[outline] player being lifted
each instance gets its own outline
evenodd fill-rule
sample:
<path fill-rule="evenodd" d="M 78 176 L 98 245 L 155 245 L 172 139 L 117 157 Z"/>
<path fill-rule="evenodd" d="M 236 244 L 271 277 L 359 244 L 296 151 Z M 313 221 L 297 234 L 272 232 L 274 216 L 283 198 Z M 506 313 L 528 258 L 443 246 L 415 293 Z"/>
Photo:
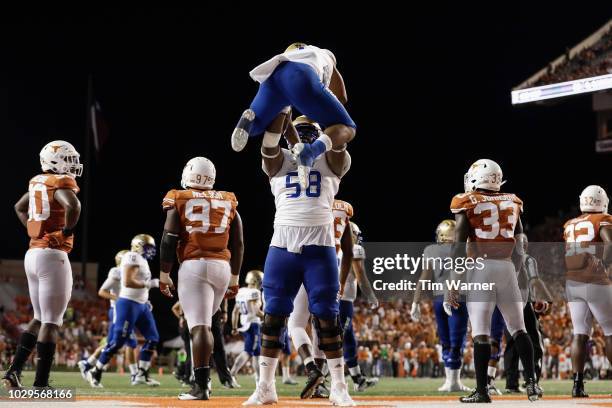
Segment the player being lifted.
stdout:
<path fill-rule="evenodd" d="M 151 278 L 148 262 L 156 256 L 156 246 L 153 237 L 147 234 L 138 234 L 131 240 L 131 250 L 123 255 L 121 261 L 121 288 L 115 303 L 114 318 L 112 327 L 113 333 L 108 335 L 110 342 L 107 343 L 94 367 L 87 372 L 87 379 L 92 387 L 101 387 L 102 374 L 106 366 L 111 359 L 125 344 L 130 342 L 135 328 L 145 337 L 145 342 L 140 351 L 138 365 L 138 373 L 132 381 L 132 385 L 143 384 L 151 386 L 158 386 L 159 382 L 149 377 L 149 371 L 151 360 L 159 340 L 159 335 L 149 302 L 149 288 L 159 287 L 159 280 Z"/>
<path fill-rule="evenodd" d="M 211 330 L 212 318 L 226 296 L 233 297 L 238 290 L 238 281 L 244 250 L 242 222 L 236 208 L 238 203 L 234 193 L 214 190 L 216 171 L 214 164 L 204 157 L 195 157 L 188 161 L 183 170 L 181 181 L 182 190 L 169 190 L 162 203 L 166 216 L 160 254 L 160 289 L 164 295 L 172 297 L 171 291 L 174 287 L 170 274 L 177 256 L 180 263 L 178 274 L 178 294 L 192 340 L 192 354 L 195 382 L 190 392 L 179 395 L 180 400 L 208 400 L 210 395 L 210 360 L 214 345 L 213 335 Z"/>
<path fill-rule="evenodd" d="M 573 339 L 571 349 L 573 376 L 574 382 L 571 397 L 588 397 L 584 389 L 583 375 L 585 362 L 588 355 L 587 345 L 592 329 L 593 317 L 598 321 L 604 333 L 607 359 L 612 362 L 612 283 L 611 279 L 612 261 L 612 216 L 607 213 L 609 200 L 604 189 L 596 185 L 585 187 L 580 196 L 580 205 L 581 215 L 566 222 L 564 226 L 564 239 L 566 243 L 565 265 L 567 270 L 566 283 L 566 292 L 573 328 Z"/>
<path fill-rule="evenodd" d="M 58 331 L 63 321 L 63 316 L 71 296 L 72 284 L 72 273 L 68 254 L 72 250 L 74 242 L 73 230 L 78 222 L 81 206 L 76 194 L 79 190 L 75 178 L 81 175 L 83 168 L 79 160 L 79 154 L 71 144 L 61 140 L 48 143 L 40 152 L 40 161 L 43 174 L 33 177 L 30 181 L 28 190 L 15 205 L 16 215 L 27 230 L 30 240 L 29 249 L 25 255 L 24 264 L 34 316 L 21 336 L 13 361 L 3 377 L 4 385 L 9 388 L 21 388 L 20 379 L 22 368 L 35 348 L 38 359 L 34 384 L 35 388 L 45 388 L 49 386 L 49 376 L 55 352 Z"/>
<path fill-rule="evenodd" d="M 258 361 L 261 349 L 260 333 L 261 321 L 264 316 L 262 309 L 261 288 L 263 280 L 263 272 L 257 270 L 253 270 L 248 272 L 245 279 L 246 287 L 240 288 L 236 296 L 236 300 L 232 314 L 232 334 L 242 333 L 244 341 L 244 351 L 236 358 L 230 371 L 231 375 L 235 377 L 247 361 L 252 358 L 252 362 L 257 380 L 259 367 Z M 241 327 L 237 328 L 239 322 Z"/>
<path fill-rule="evenodd" d="M 331 51 L 302 43 L 293 43 L 281 54 L 277 55 L 253 69 L 250 73 L 251 78 L 260 83 L 259 89 L 249 108 L 243 114 L 232 135 L 232 146 L 235 151 L 242 151 L 250 137 L 261 135 L 286 106 L 294 107 L 312 120 L 321 124 L 325 129 L 313 143 L 300 143 L 293 146 L 298 162 L 297 171 L 302 188 L 306 188 L 309 170 L 318 156 L 333 149 L 341 149 L 354 138 L 356 126 L 343 105 L 347 102 L 347 95 L 343 79 L 336 66 L 336 58 Z M 277 142 L 269 137 L 264 137 L 264 147 L 275 149 Z"/>
<path fill-rule="evenodd" d="M 523 305 L 514 266 L 510 259 L 515 245 L 515 240 L 519 240 L 518 250 L 522 248 L 523 231 L 520 215 L 523 205 L 521 200 L 514 194 L 500 192 L 502 182 L 502 171 L 498 164 L 491 160 L 481 159 L 472 164 L 465 176 L 465 183 L 470 191 L 455 196 L 451 203 L 451 210 L 455 215 L 455 241 L 453 245 L 452 256 L 457 262 L 466 258 L 466 248 L 468 257 L 481 260 L 483 267 L 470 269 L 466 273 L 468 283 L 494 283 L 490 291 L 470 290 L 467 295 L 467 304 L 474 345 L 474 360 L 476 375 L 476 389 L 469 396 L 461 397 L 460 401 L 466 403 L 482 403 L 491 401 L 487 391 L 487 367 L 491 352 L 490 336 L 491 332 L 491 317 L 497 304 L 506 322 L 507 328 L 514 339 L 525 372 L 527 397 L 532 401 L 538 400 L 538 392 L 535 386 L 533 347 L 530 337 L 526 332 L 523 316 Z M 450 305 L 455 308 L 460 308 L 457 290 L 449 290 L 447 294 Z M 451 275 L 453 280 L 462 280 L 456 269 Z"/>
<path fill-rule="evenodd" d="M 260 358 L 260 378 L 255 391 L 244 405 L 270 404 L 276 402 L 275 374 L 283 333 L 286 329 L 286 320 L 293 308 L 293 302 L 301 285 L 305 287 L 319 339 L 319 345 L 326 355 L 331 376 L 330 402 L 350 407 L 355 404 L 349 396 L 344 376 L 341 331 L 338 321 L 339 308 L 338 303 L 339 279 L 334 239 L 332 206 L 341 178 L 350 168 L 350 157 L 344 149 L 338 152 L 330 151 L 315 160 L 308 177 L 308 186 L 304 189 L 298 182 L 297 163 L 289 151 L 278 146 L 280 137 L 283 132 L 290 144 L 301 143 L 309 144 L 317 140 L 321 133 L 319 125 L 304 117 L 297 118 L 293 124 L 288 113 L 281 113 L 266 131 L 261 152 L 263 157 L 263 170 L 270 178 L 270 185 L 275 198 L 276 210 L 273 235 L 265 264 L 263 288 L 265 303 L 265 314 L 262 326 L 262 354 Z"/>
<path fill-rule="evenodd" d="M 468 312 L 464 301 L 459 301 L 459 308 L 445 310 L 444 299 L 444 291 L 434 291 L 433 308 L 437 325 L 437 332 L 442 348 L 442 358 L 445 368 L 446 378 L 444 384 L 437 391 L 444 392 L 469 391 L 469 387 L 462 384 L 460 378 L 463 351 L 468 327 Z M 441 221 L 436 230 L 436 244 L 424 248 L 424 259 L 444 259 L 450 257 L 455 233 L 455 221 L 449 219 Z M 418 280 L 430 280 L 437 283 L 443 283 L 446 287 L 446 282 L 450 277 L 450 270 L 443 268 L 440 263 L 428 262 L 424 268 Z M 416 321 L 421 319 L 420 303 L 421 299 L 421 285 L 417 285 L 411 309 L 411 316 Z"/>
<path fill-rule="evenodd" d="M 114 334 L 113 326 L 115 311 L 115 304 L 120 292 L 121 284 L 121 270 L 120 266 L 123 255 L 130 251 L 126 250 L 120 250 L 115 257 L 115 262 L 116 266 L 111 268 L 106 279 L 98 291 L 99 296 L 110 301 L 110 307 L 108 313 L 109 324 L 108 331 L 108 335 L 105 343 L 100 345 L 88 359 L 81 360 L 77 364 L 83 378 L 87 381 L 87 371 L 94 367 L 100 354 L 106 345 L 112 342 Z M 131 383 L 135 385 L 136 377 L 138 373 L 137 354 L 137 340 L 133 332 L 126 343 L 125 356 L 130 372 Z"/>

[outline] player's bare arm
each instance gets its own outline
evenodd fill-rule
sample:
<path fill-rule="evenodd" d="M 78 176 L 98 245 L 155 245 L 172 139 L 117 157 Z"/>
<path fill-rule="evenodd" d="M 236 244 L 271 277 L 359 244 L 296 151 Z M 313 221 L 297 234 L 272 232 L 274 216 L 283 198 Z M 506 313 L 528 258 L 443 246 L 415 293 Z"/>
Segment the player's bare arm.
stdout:
<path fill-rule="evenodd" d="M 451 256 L 454 258 L 459 258 L 466 257 L 466 245 L 469 235 L 469 221 L 467 215 L 464 213 L 457 213 L 455 216 L 455 239 L 452 248 Z M 460 308 L 459 300 L 459 296 L 457 291 L 452 289 L 447 292 L 447 302 L 454 308 Z M 451 280 L 456 280 L 460 277 L 453 271 L 451 271 Z M 517 225 L 520 224 L 520 218 Z"/>
<path fill-rule="evenodd" d="M 238 290 L 239 277 L 244 255 L 244 247 L 243 228 L 240 215 L 237 211 L 235 216 L 231 223 L 228 247 L 232 254 L 230 260 L 231 274 L 227 297 L 232 298 L 237 294 Z"/>
<path fill-rule="evenodd" d="M 344 288 L 350 271 L 353 259 L 353 241 L 351 229 L 346 227 L 341 238 L 341 249 L 343 254 L 341 263 L 340 274 L 339 281 L 340 279 L 340 294 L 344 293 Z"/>
<path fill-rule="evenodd" d="M 183 313 L 182 308 L 180 304 L 181 303 L 177 301 L 172 307 L 171 310 L 174 315 L 179 319 L 183 317 Z"/>
<path fill-rule="evenodd" d="M 343 78 L 338 69 L 335 66 L 334 69 L 329 86 L 329 88 L 334 94 L 342 104 L 346 104 L 348 100 L 347 92 Z"/>
<path fill-rule="evenodd" d="M 55 200 L 64 208 L 65 212 L 65 230 L 73 230 L 77 223 L 79 219 L 81 210 L 81 204 L 74 191 L 67 189 L 58 189 L 54 195 Z"/>
<path fill-rule="evenodd" d="M 174 265 L 176 250 L 181 226 L 179 214 L 175 207 L 166 211 L 166 219 L 160 247 L 160 290 L 166 297 L 173 297 L 172 291 L 175 289 L 174 284 L 170 276 L 170 274 Z"/>
<path fill-rule="evenodd" d="M 113 294 L 109 291 L 101 287 L 98 292 L 98 296 L 104 299 L 116 301 L 114 300 L 117 300 L 117 296 Z"/>
<path fill-rule="evenodd" d="M 363 259 L 353 259 L 352 263 L 352 267 L 359 286 L 364 296 L 367 300 L 371 308 L 374 308 L 378 306 L 378 302 L 377 298 L 365 271 L 365 263 Z"/>
<path fill-rule="evenodd" d="M 424 280 L 431 280 L 433 276 L 433 270 L 428 267 L 424 267 L 421 274 L 419 277 L 419 281 Z M 418 304 L 421 300 L 421 291 L 422 293 L 421 285 L 417 285 L 416 289 L 414 293 L 413 301 L 413 305 Z M 414 305 L 413 308 L 414 310 Z"/>
<path fill-rule="evenodd" d="M 605 226 L 600 228 L 600 234 L 601 238 L 604 243 L 604 247 L 603 258 L 604 264 L 607 265 L 607 270 L 608 276 L 612 277 L 612 227 Z"/>
<path fill-rule="evenodd" d="M 28 214 L 29 202 L 29 193 L 25 193 L 17 202 L 14 207 L 17 216 L 24 227 L 27 227 Z"/>
<path fill-rule="evenodd" d="M 236 335 L 237 333 L 237 329 L 240 316 L 240 310 L 238 304 L 236 303 L 232 311 L 232 322 L 231 320 L 232 328 L 232 335 Z"/>
<path fill-rule="evenodd" d="M 264 170 L 269 177 L 276 175 L 281 168 L 284 160 L 284 156 L 281 152 L 280 142 L 280 138 L 283 134 L 291 140 L 297 140 L 294 144 L 298 142 L 297 132 L 291 123 L 291 109 L 280 113 L 268 127 L 263 137 L 261 151 Z M 289 128 L 293 128 L 291 131 Z"/>

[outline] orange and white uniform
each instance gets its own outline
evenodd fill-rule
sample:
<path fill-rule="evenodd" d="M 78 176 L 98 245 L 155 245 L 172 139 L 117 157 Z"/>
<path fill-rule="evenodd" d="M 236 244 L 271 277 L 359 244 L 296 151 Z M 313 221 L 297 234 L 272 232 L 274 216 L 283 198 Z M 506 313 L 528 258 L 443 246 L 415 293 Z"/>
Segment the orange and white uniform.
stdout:
<path fill-rule="evenodd" d="M 236 208 L 238 203 L 234 193 L 214 190 L 205 190 L 188 189 L 169 191 L 163 200 L 162 206 L 165 211 L 176 209 L 182 222 L 177 251 L 180 264 L 178 279 L 178 292 L 189 329 L 199 325 L 211 325 L 212 315 L 219 308 L 229 284 L 231 270 L 229 262 L 231 255 L 228 245 L 230 234 L 230 226 L 237 213 Z"/>
<path fill-rule="evenodd" d="M 574 334 L 590 335 L 592 330 L 593 318 L 594 316 L 601 326 L 606 336 L 612 335 L 612 282 L 606 271 L 602 258 L 604 247 L 600 232 L 604 228 L 612 228 L 612 216 L 605 213 L 585 213 L 580 216 L 568 221 L 564 224 L 564 239 L 566 243 L 565 263 L 567 271 L 566 280 L 566 294 L 573 326 Z"/>
<path fill-rule="evenodd" d="M 24 262 L 30 296 L 34 312 L 34 318 L 44 323 L 62 324 L 63 316 L 70 298 L 73 281 L 70 262 L 67 255 L 73 248 L 74 235 L 67 238 L 61 246 L 54 248 L 48 239 L 48 235 L 62 230 L 65 226 L 65 210 L 55 199 L 55 192 L 62 189 L 68 189 L 78 194 L 79 188 L 74 178 L 68 175 L 40 174 L 31 179 L 29 185 L 29 206 L 27 228 L 30 239 L 30 248 L 26 254 Z"/>
<path fill-rule="evenodd" d="M 491 317 L 497 304 L 504 318 L 509 332 L 513 334 L 519 330 L 525 330 L 522 299 L 514 266 L 510 259 L 515 243 L 514 231 L 523 210 L 523 203 L 516 195 L 508 193 L 476 191 L 456 195 L 452 200 L 450 208 L 454 214 L 465 213 L 469 223 L 467 251 L 468 258 L 480 258 L 483 266 L 468 270 L 464 276 L 467 282 L 492 284 L 490 290 L 470 290 L 467 294 L 467 305 L 472 327 L 472 336 L 491 334 Z"/>

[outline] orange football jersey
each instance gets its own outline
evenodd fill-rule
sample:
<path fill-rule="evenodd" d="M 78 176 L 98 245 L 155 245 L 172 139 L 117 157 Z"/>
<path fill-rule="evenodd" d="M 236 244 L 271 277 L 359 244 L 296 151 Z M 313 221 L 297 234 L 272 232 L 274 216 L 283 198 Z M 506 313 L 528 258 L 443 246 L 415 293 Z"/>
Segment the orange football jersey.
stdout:
<path fill-rule="evenodd" d="M 334 200 L 332 209 L 334 217 L 334 228 L 335 240 L 336 252 L 339 253 L 341 246 L 341 238 L 350 220 L 353 216 L 353 207 L 347 202 L 340 200 Z"/>
<path fill-rule="evenodd" d="M 45 238 L 46 234 L 55 232 L 61 230 L 65 227 L 65 210 L 54 198 L 55 192 L 60 189 L 69 189 L 78 194 L 79 188 L 74 178 L 68 175 L 40 174 L 31 179 L 29 185 L 29 204 L 27 228 L 30 239 L 30 248 L 45 248 L 49 247 L 49 242 Z M 60 248 L 55 248 L 69 253 L 73 246 L 74 236 L 70 236 Z"/>
<path fill-rule="evenodd" d="M 164 210 L 176 208 L 180 216 L 182 229 L 179 238 L 179 243 L 177 249 L 177 255 L 180 262 L 190 259 L 210 258 L 228 260 L 232 257 L 228 247 L 230 225 L 236 214 L 237 201 L 234 193 L 221 191 L 188 189 L 186 190 L 171 190 L 166 194 L 162 204 Z"/>
<path fill-rule="evenodd" d="M 473 257 L 484 257 L 496 259 L 509 259 L 513 251 L 515 242 L 514 233 L 515 228 L 523 209 L 523 203 L 516 195 L 508 193 L 484 192 L 476 191 L 456 195 L 451 201 L 451 210 L 454 214 L 464 212 L 468 218 L 470 226 L 469 231 L 468 256 Z"/>
<path fill-rule="evenodd" d="M 612 227 L 612 216 L 604 213 L 593 213 L 589 214 L 585 213 L 580 216 L 570 220 L 564 224 L 564 239 L 566 243 L 566 249 L 565 260 L 567 271 L 567 279 L 579 282 L 607 285 L 612 284 L 612 282 L 606 273 L 604 264 L 602 260 L 603 256 L 603 250 L 602 239 L 600 233 L 602 227 Z M 591 243 L 601 243 L 594 245 Z"/>

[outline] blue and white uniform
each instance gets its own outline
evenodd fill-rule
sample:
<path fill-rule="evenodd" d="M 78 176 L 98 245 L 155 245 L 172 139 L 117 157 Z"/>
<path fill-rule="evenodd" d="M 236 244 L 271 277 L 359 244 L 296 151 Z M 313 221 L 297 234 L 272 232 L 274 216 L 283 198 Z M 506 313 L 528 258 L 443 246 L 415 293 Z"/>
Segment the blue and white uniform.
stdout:
<path fill-rule="evenodd" d="M 250 106 L 255 113 L 255 120 L 249 136 L 260 135 L 285 106 L 292 106 L 311 119 L 317 122 L 324 128 L 336 124 L 342 124 L 352 127 L 357 127 L 343 105 L 329 89 L 330 83 L 336 62 L 335 57 L 331 51 L 308 45 L 275 56 L 253 69 L 250 73 L 251 78 L 260 83 L 259 89 Z"/>
<path fill-rule="evenodd" d="M 259 356 L 261 349 L 261 320 L 257 313 L 260 309 L 262 304 L 260 291 L 255 288 L 241 287 L 236 296 L 236 304 L 238 305 L 240 313 L 240 322 L 241 326 L 238 330 L 242 335 L 245 343 L 244 350 L 251 356 Z"/>
<path fill-rule="evenodd" d="M 459 302 L 460 306 L 456 309 L 452 308 L 452 316 L 448 316 L 443 307 L 444 297 L 444 291 L 434 291 L 434 300 L 433 304 L 437 327 L 438 334 L 442 347 L 442 357 L 446 368 L 456 370 L 461 369 L 463 352 L 467 331 L 469 317 L 465 301 Z M 424 259 L 445 259 L 451 256 L 452 245 L 448 244 L 434 244 L 425 248 L 424 253 Z M 446 281 L 450 279 L 450 270 L 443 268 L 439 262 L 432 262 L 431 267 L 433 271 L 432 281 L 438 283 L 443 283 L 446 287 Z"/>
<path fill-rule="evenodd" d="M 149 362 L 159 340 L 159 336 L 154 318 L 148 304 L 149 290 L 149 283 L 151 279 L 151 274 L 148 263 L 138 252 L 127 252 L 122 258 L 121 267 L 121 286 L 119 297 L 115 303 L 115 310 L 113 324 L 112 342 L 108 343 L 102 352 L 98 362 L 104 366 L 110 359 L 131 337 L 136 327 L 145 338 L 145 343 L 140 352 L 139 361 Z M 138 266 L 136 279 L 145 282 L 145 288 L 130 288 L 125 285 L 126 269 L 132 266 Z"/>
<path fill-rule="evenodd" d="M 309 185 L 307 189 L 302 189 L 298 181 L 297 164 L 289 151 L 283 148 L 284 161 L 280 171 L 270 179 L 271 190 L 275 197 L 276 211 L 274 225 L 274 232 L 264 267 L 263 291 L 266 303 L 264 309 L 267 314 L 287 317 L 293 309 L 294 300 L 302 283 L 308 295 L 310 312 L 315 316 L 322 319 L 335 319 L 338 314 L 337 294 L 339 290 L 339 282 L 334 233 L 334 219 L 332 213 L 334 198 L 339 188 L 340 178 L 329 168 L 325 155 L 319 156 L 314 162 L 309 175 Z"/>
<path fill-rule="evenodd" d="M 343 295 L 340 300 L 340 307 L 339 312 L 340 316 L 340 324 L 343 330 L 343 355 L 346 363 L 349 368 L 358 366 L 357 357 L 357 340 L 353 328 L 353 313 L 354 315 L 353 303 L 357 296 L 357 282 L 355 274 L 352 267 L 346 279 Z M 357 244 L 353 244 L 353 260 L 363 260 L 366 258 L 364 246 Z M 341 250 L 338 257 L 338 261 L 341 265 L 342 255 Z"/>
<path fill-rule="evenodd" d="M 107 278 L 102 285 L 101 288 L 118 297 L 120 293 L 121 285 L 121 268 L 117 267 L 113 267 L 109 270 Z M 115 306 L 116 300 L 110 300 L 110 307 L 108 313 L 109 325 L 108 329 L 107 344 L 111 343 L 114 335 L 113 325 L 114 327 Z M 129 348 L 135 348 L 137 345 L 137 341 L 133 332 L 126 344 Z"/>

